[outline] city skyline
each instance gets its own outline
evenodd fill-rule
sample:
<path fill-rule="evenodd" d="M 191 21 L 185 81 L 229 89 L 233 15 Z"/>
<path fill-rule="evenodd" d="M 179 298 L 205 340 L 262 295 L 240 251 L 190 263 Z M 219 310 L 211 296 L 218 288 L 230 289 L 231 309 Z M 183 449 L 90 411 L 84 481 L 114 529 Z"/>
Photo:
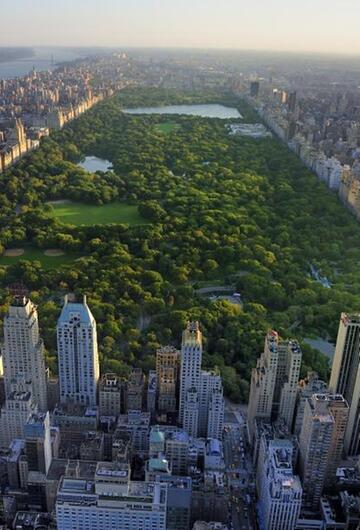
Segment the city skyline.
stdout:
<path fill-rule="evenodd" d="M 56 5 L 40 0 L 30 10 L 25 0 L 15 0 L 11 9 L 2 13 L 2 31 L 0 37 L 0 46 L 113 46 L 161 48 L 206 48 L 299 52 L 330 53 L 356 55 L 360 54 L 360 44 L 357 40 L 357 21 L 360 14 L 360 4 L 355 0 L 318 0 L 314 3 L 306 0 L 300 4 L 296 1 L 274 0 L 271 4 L 263 0 L 251 6 L 242 1 L 228 0 L 220 4 L 214 0 L 184 0 L 181 6 L 160 0 L 139 0 L 134 6 L 122 1 L 106 0 L 101 3 L 97 0 L 71 2 L 66 0 Z M 273 25 L 268 21 L 276 21 L 276 32 Z M 18 31 L 13 31 L 15 25 Z"/>

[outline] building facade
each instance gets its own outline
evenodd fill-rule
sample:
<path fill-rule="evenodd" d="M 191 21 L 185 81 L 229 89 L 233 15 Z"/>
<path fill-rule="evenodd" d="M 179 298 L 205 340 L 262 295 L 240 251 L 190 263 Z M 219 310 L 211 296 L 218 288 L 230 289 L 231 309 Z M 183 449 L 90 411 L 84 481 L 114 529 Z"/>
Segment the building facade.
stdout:
<path fill-rule="evenodd" d="M 345 450 L 350 455 L 356 455 L 360 454 L 360 314 L 350 314 L 342 313 L 340 321 L 334 358 L 332 368 L 329 388 L 331 392 L 340 394 L 345 398 L 349 405 L 349 416 L 345 439 Z"/>
<path fill-rule="evenodd" d="M 85 295 L 82 303 L 70 302 L 66 295 L 63 308 L 57 324 L 57 337 L 60 395 L 60 402 L 94 406 L 97 402 L 97 389 L 99 377 L 99 364 L 96 325 L 95 320 L 87 304 Z"/>
<path fill-rule="evenodd" d="M 46 412 L 47 408 L 47 381 L 45 365 L 44 348 L 43 342 L 40 338 L 38 316 L 36 307 L 29 299 L 24 296 L 15 296 L 9 308 L 8 314 L 4 317 L 4 336 L 3 361 L 6 397 L 12 392 L 11 384 L 21 375 L 27 381 L 31 383 L 31 391 L 33 395 L 33 399 L 41 411 Z"/>

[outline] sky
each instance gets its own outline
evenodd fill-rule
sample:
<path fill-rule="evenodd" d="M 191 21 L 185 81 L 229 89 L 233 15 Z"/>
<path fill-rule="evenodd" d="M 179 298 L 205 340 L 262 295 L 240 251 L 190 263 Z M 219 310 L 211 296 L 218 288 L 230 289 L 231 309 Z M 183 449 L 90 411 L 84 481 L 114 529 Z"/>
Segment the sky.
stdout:
<path fill-rule="evenodd" d="M 360 22 L 360 0 L 11 0 L 0 0 L 0 46 L 37 46 L 41 45 L 142 47 L 223 48 L 253 50 L 268 50 L 360 54 L 359 26 Z"/>

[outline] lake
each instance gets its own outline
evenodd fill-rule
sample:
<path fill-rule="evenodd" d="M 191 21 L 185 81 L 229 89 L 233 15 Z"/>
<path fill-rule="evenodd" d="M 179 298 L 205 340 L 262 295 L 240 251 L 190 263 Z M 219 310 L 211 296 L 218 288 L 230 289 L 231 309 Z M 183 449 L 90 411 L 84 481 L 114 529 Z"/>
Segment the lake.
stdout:
<path fill-rule="evenodd" d="M 223 119 L 238 118 L 242 118 L 242 116 L 236 108 L 226 106 L 218 104 L 201 104 L 197 105 L 173 105 L 153 107 L 123 108 L 124 113 L 137 115 L 140 114 L 160 114 L 183 115 L 196 116 L 208 118 L 218 118 Z"/>
<path fill-rule="evenodd" d="M 112 167 L 112 165 L 110 161 L 93 156 L 87 156 L 84 160 L 78 164 L 79 166 L 88 171 L 93 173 L 97 171 L 102 171 L 104 172 L 108 170 Z"/>
<path fill-rule="evenodd" d="M 325 354 L 328 358 L 332 360 L 335 352 L 335 345 L 325 340 L 320 337 L 315 338 L 317 339 L 306 338 L 305 337 L 304 342 L 308 344 L 315 349 L 319 350 L 321 353 Z"/>

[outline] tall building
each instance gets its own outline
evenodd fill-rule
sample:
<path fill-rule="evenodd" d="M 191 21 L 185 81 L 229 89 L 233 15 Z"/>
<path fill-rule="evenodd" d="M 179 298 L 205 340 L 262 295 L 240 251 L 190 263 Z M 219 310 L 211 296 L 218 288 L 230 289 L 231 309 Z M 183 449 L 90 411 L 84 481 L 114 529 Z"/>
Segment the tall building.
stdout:
<path fill-rule="evenodd" d="M 304 418 L 299 441 L 299 467 L 303 488 L 303 500 L 305 506 L 315 510 L 318 508 L 321 496 L 323 491 L 328 468 L 328 459 L 333 438 L 334 424 L 334 419 L 329 410 L 329 401 L 325 394 L 316 394 L 307 400 L 304 413 Z"/>
<path fill-rule="evenodd" d="M 297 103 L 297 95 L 296 91 L 293 91 L 289 93 L 288 100 L 288 107 L 290 112 L 295 112 Z"/>
<path fill-rule="evenodd" d="M 50 425 L 50 419 L 49 412 L 46 413 L 32 414 L 28 420 L 24 427 L 24 434 L 27 459 L 29 471 L 34 471 L 46 474 L 48 471 L 51 464 L 52 456 Z"/>
<path fill-rule="evenodd" d="M 264 351 L 258 360 L 257 365 L 252 371 L 248 415 L 249 426 L 251 435 L 253 434 L 254 422 L 255 418 L 273 419 L 280 418 L 284 420 L 290 429 L 291 428 L 293 420 L 297 394 L 297 387 L 301 364 L 302 353 L 299 345 L 296 340 L 281 340 L 276 331 L 269 331 L 266 336 L 265 341 Z"/>
<path fill-rule="evenodd" d="M 56 502 L 56 517 L 58 530 L 89 530 L 102 530 L 106 528 L 113 528 L 137 530 L 166 530 L 167 484 L 140 482 L 131 482 L 129 477 L 130 471 L 128 465 L 117 463 L 111 463 L 99 462 L 96 469 L 94 480 L 87 480 L 63 477 L 59 487 Z"/>
<path fill-rule="evenodd" d="M 293 460 L 293 444 L 288 440 L 273 440 L 269 442 L 268 449 L 264 455 L 264 461 L 261 467 L 262 472 L 259 481 L 261 488 L 259 494 L 259 511 L 261 523 L 261 527 L 265 530 L 295 530 L 300 511 L 302 500 L 302 487 L 299 477 L 294 474 L 292 462 Z"/>
<path fill-rule="evenodd" d="M 199 399 L 198 436 L 203 437 L 221 438 L 224 418 L 224 407 L 223 390 L 221 377 L 219 371 L 214 371 L 210 372 L 202 371 L 201 374 Z"/>
<path fill-rule="evenodd" d="M 334 482 L 336 478 L 336 471 L 340 464 L 342 457 L 343 457 L 345 436 L 349 412 L 349 406 L 345 399 L 340 394 L 327 394 L 328 405 L 328 409 L 334 420 L 334 425 L 329 452 L 328 462 L 326 474 L 326 479 L 327 483 Z"/>
<path fill-rule="evenodd" d="M 123 390 L 121 382 L 117 375 L 112 373 L 108 373 L 103 375 L 99 384 L 99 410 L 100 416 L 114 416 L 116 417 L 120 415 L 122 406 L 123 398 Z"/>
<path fill-rule="evenodd" d="M 144 375 L 141 368 L 136 368 L 132 370 L 128 384 L 127 391 L 127 411 L 137 410 L 141 411 L 143 407 L 144 383 Z"/>
<path fill-rule="evenodd" d="M 198 322 L 188 322 L 187 326 L 182 335 L 181 356 L 180 391 L 179 415 L 180 423 L 184 425 L 184 422 L 190 419 L 185 417 L 188 413 L 186 409 L 188 403 L 192 411 L 194 410 L 194 403 L 199 402 L 199 395 L 195 396 L 194 394 L 199 394 L 201 378 L 202 346 L 202 336 Z M 188 393 L 191 388 L 191 394 Z"/>
<path fill-rule="evenodd" d="M 345 438 L 345 449 L 348 454 L 352 455 L 356 455 L 360 454 L 360 314 L 350 314 L 342 313 L 339 326 L 338 334 L 329 387 L 331 392 L 341 394 L 346 400 L 350 406 L 348 423 Z"/>
<path fill-rule="evenodd" d="M 185 400 L 183 420 L 183 428 L 190 436 L 194 437 L 198 437 L 199 413 L 200 406 L 199 401 L 199 393 L 196 387 L 188 388 Z"/>
<path fill-rule="evenodd" d="M 306 402 L 313 394 L 324 393 L 327 391 L 327 385 L 324 381 L 320 380 L 318 374 L 315 372 L 308 372 L 307 377 L 299 381 L 298 388 L 298 392 L 297 396 L 295 417 L 293 429 L 294 433 L 299 436 L 301 429 L 303 421 L 305 406 Z"/>
<path fill-rule="evenodd" d="M 63 308 L 57 324 L 57 336 L 60 394 L 60 403 L 75 403 L 83 405 L 96 405 L 97 399 L 97 388 L 99 377 L 99 364 L 96 327 L 96 322 L 86 302 L 85 295 L 82 303 L 70 302 L 66 295 Z"/>
<path fill-rule="evenodd" d="M 7 448 L 13 439 L 24 439 L 24 427 L 27 422 L 33 413 L 37 413 L 37 404 L 35 404 L 33 400 L 32 387 L 30 382 L 26 382 L 20 375 L 12 385 L 12 389 L 6 400 L 5 406 L 1 409 L 0 424 L 0 448 Z"/>
<path fill-rule="evenodd" d="M 157 350 L 156 355 L 156 368 L 158 391 L 158 410 L 161 412 L 175 412 L 177 409 L 177 393 L 179 373 L 180 357 L 180 352 L 176 349 L 170 346 L 166 346 Z"/>
<path fill-rule="evenodd" d="M 39 325 L 36 307 L 31 301 L 24 296 L 15 296 L 4 319 L 4 336 L 3 361 L 6 395 L 8 398 L 12 390 L 12 382 L 16 380 L 19 376 L 23 376 L 25 380 L 31 383 L 31 391 L 33 395 L 33 399 L 41 411 L 47 411 L 47 383 L 44 354 L 44 346 L 39 334 Z"/>
<path fill-rule="evenodd" d="M 147 410 L 150 414 L 152 419 L 153 418 L 155 417 L 156 409 L 156 402 L 157 386 L 157 382 L 156 371 L 152 370 L 150 370 L 148 374 L 147 397 Z"/>
<path fill-rule="evenodd" d="M 252 81 L 250 84 L 250 96 L 253 97 L 257 97 L 259 94 L 260 85 L 259 81 Z"/>

